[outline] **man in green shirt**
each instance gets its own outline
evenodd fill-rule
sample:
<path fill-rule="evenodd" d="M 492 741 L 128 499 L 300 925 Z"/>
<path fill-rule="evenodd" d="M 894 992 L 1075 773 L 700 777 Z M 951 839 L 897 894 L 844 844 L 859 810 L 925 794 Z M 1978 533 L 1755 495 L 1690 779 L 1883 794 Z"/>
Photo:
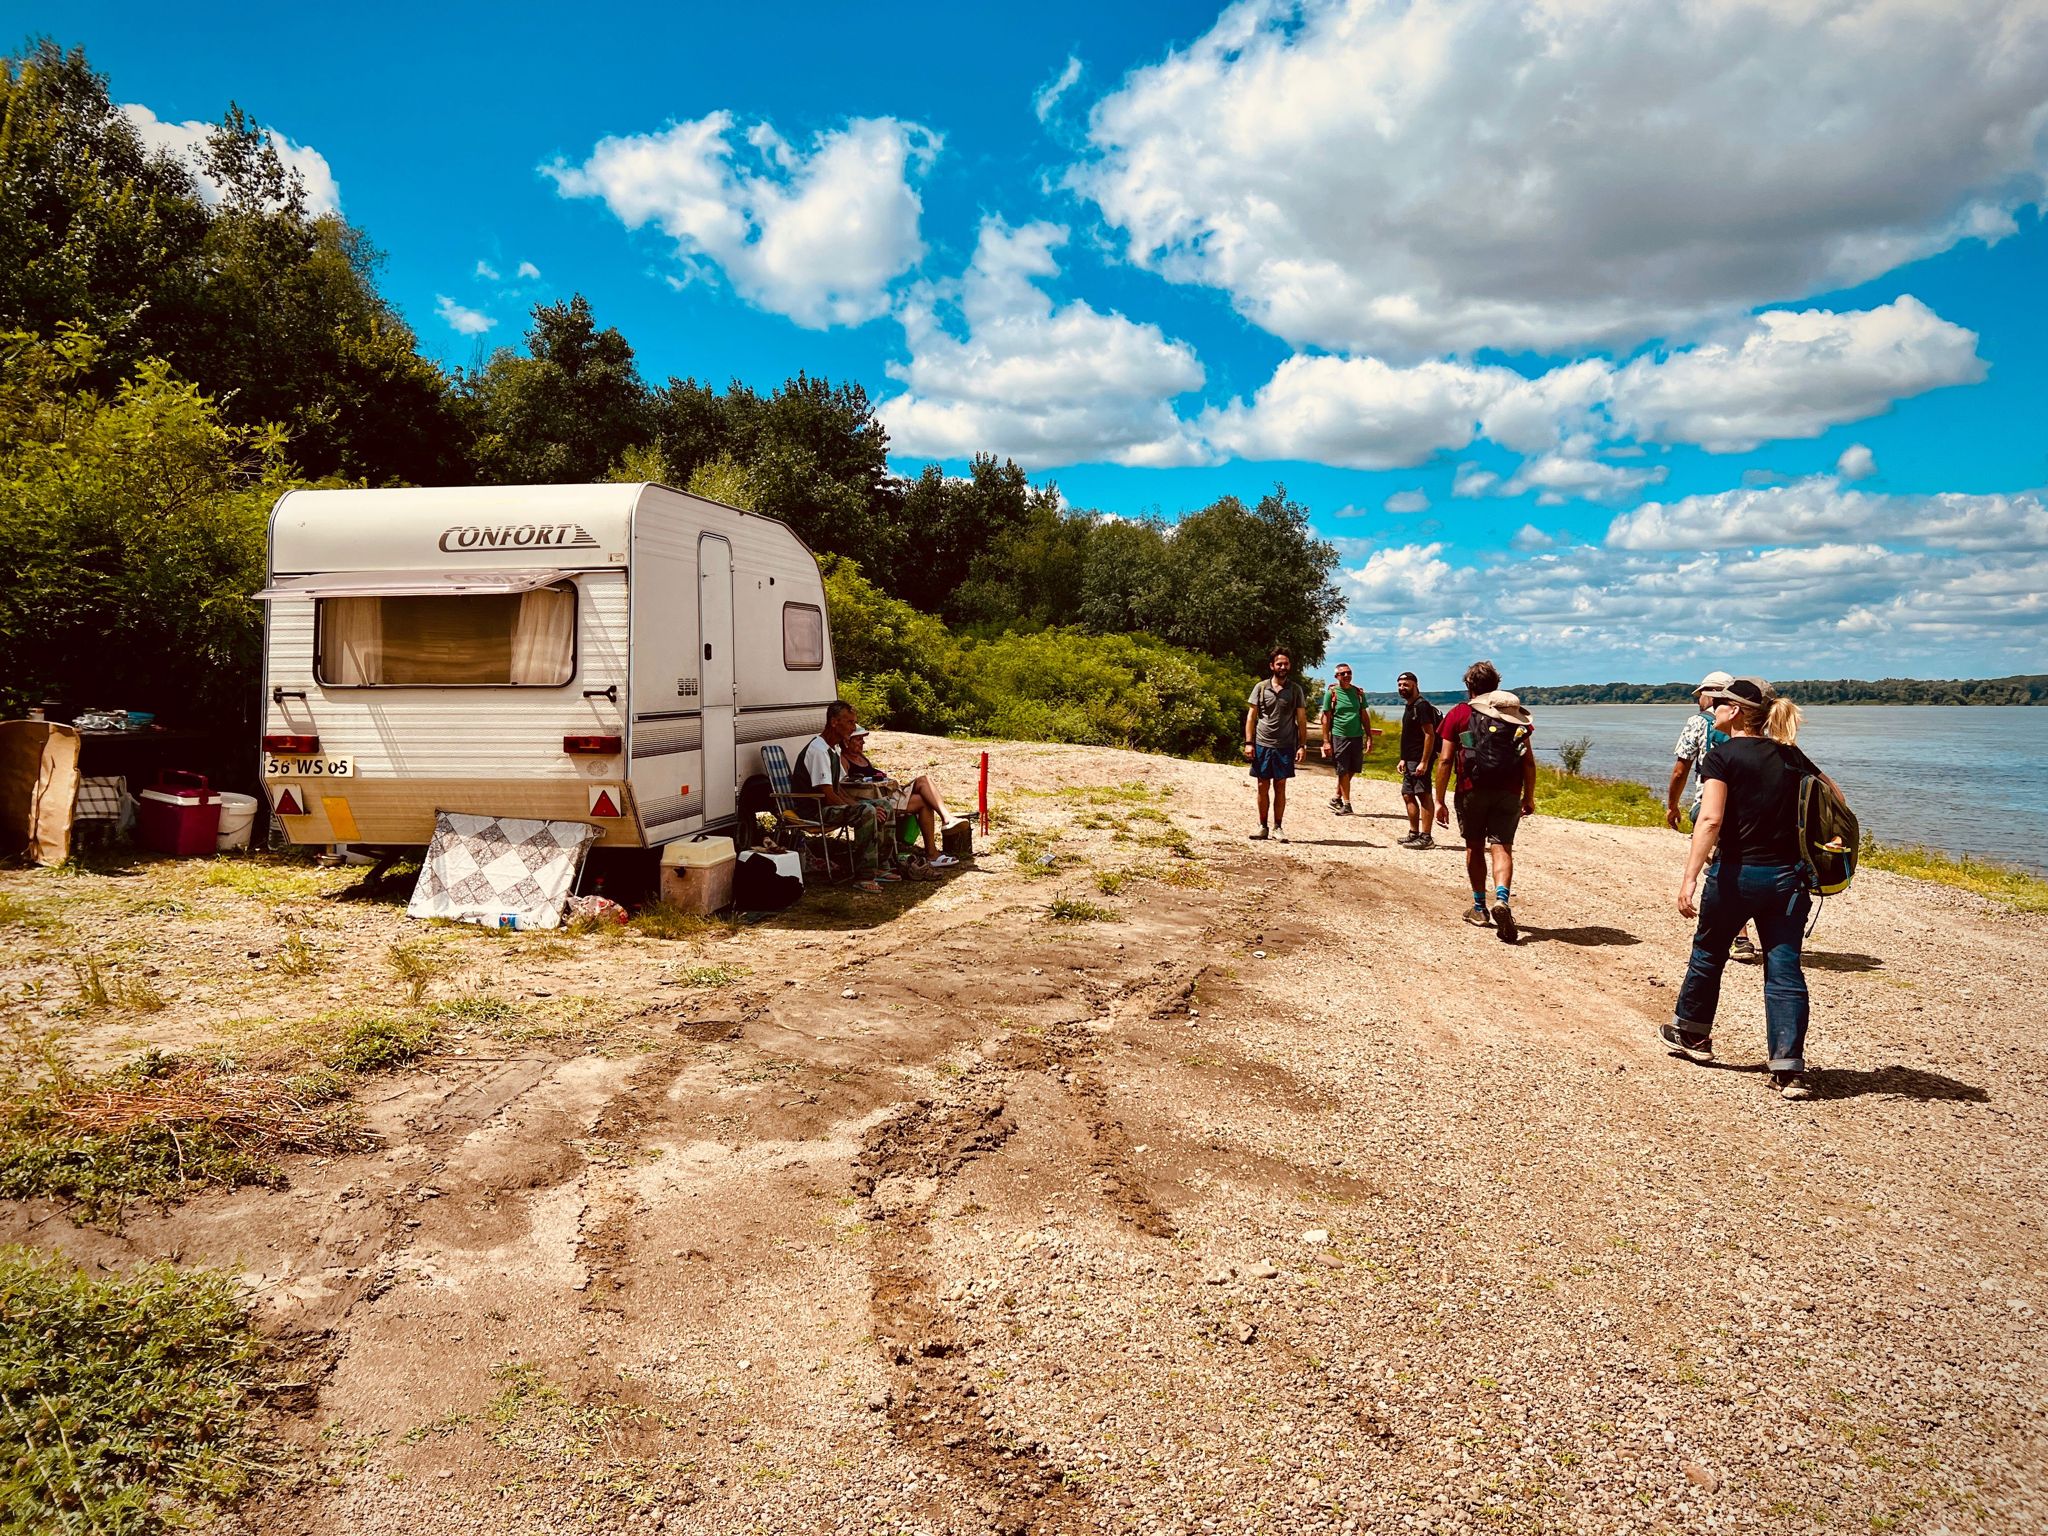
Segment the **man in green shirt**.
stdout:
<path fill-rule="evenodd" d="M 1350 792 L 1351 780 L 1360 770 L 1369 742 L 1369 712 L 1363 691 L 1353 686 L 1351 667 L 1340 663 L 1334 670 L 1335 681 L 1325 695 L 1320 717 L 1323 736 L 1322 755 L 1333 762 L 1337 776 L 1337 790 L 1329 804 L 1337 815 L 1353 815 Z"/>

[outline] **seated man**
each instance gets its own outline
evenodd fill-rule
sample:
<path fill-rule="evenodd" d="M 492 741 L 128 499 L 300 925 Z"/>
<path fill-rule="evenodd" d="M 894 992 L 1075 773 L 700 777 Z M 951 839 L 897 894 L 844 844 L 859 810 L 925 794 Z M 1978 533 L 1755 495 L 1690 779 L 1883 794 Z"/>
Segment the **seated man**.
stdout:
<path fill-rule="evenodd" d="M 919 775 L 906 787 L 892 780 L 866 756 L 867 728 L 857 726 L 840 750 L 846 779 L 889 787 L 884 799 L 896 815 L 910 814 L 916 818 L 923 837 L 927 867 L 946 868 L 957 864 L 958 860 L 944 853 L 938 841 L 939 829 L 951 819 L 928 776 Z"/>
<path fill-rule="evenodd" d="M 877 813 L 874 805 L 848 793 L 843 789 L 844 773 L 840 749 L 859 725 L 853 708 L 841 700 L 827 706 L 824 730 L 807 743 L 792 768 L 792 789 L 799 795 L 818 797 L 822 803 L 820 820 L 827 825 L 850 826 L 854 832 L 856 866 L 861 875 L 857 888 L 878 894 L 884 882 L 899 882 L 902 877 L 892 871 L 879 870 Z"/>

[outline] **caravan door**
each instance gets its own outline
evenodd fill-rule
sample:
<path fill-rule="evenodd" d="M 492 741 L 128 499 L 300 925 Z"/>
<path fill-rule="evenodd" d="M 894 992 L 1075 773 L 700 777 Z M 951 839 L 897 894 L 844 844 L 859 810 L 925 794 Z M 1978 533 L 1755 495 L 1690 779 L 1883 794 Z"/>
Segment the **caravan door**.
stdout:
<path fill-rule="evenodd" d="M 714 825 L 733 818 L 736 801 L 735 724 L 734 602 L 731 546 L 725 538 L 706 534 L 699 541 L 700 598 L 699 603 L 704 795 L 703 812 L 705 825 Z"/>

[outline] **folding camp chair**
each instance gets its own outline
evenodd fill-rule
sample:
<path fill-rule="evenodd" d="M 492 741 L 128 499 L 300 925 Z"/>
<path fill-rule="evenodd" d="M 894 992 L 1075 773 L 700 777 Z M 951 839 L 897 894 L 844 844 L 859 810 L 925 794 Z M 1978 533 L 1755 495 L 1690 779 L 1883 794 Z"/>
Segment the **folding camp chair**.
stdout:
<path fill-rule="evenodd" d="M 807 859 L 815 864 L 821 862 L 828 883 L 838 879 L 832 853 L 835 845 L 845 848 L 847 860 L 847 878 L 852 878 L 857 868 L 852 826 L 834 824 L 826 819 L 826 802 L 821 794 L 795 792 L 785 751 L 779 744 L 767 744 L 761 748 L 762 763 L 769 780 L 772 801 L 779 830 L 794 837 Z"/>

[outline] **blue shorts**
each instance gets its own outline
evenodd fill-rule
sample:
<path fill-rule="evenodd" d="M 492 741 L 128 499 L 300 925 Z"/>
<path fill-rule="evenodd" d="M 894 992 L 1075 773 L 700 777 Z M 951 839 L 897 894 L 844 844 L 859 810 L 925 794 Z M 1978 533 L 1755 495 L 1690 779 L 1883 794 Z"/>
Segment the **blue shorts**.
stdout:
<path fill-rule="evenodd" d="M 1251 773 L 1253 778 L 1264 780 L 1284 780 L 1294 776 L 1296 769 L 1295 753 L 1293 749 L 1284 749 L 1255 746 L 1253 750 Z"/>

